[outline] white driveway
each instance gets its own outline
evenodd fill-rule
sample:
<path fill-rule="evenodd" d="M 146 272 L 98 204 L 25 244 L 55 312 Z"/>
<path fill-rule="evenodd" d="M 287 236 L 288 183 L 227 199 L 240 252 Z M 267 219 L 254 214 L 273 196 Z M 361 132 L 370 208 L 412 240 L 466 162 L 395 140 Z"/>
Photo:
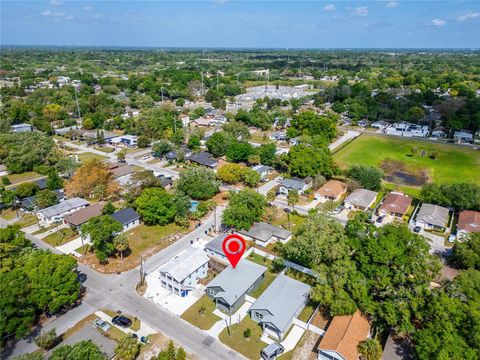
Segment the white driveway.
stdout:
<path fill-rule="evenodd" d="M 331 151 L 332 151 L 347 141 L 356 137 L 360 135 L 360 132 L 356 131 L 352 131 L 348 130 L 343 136 L 338 139 L 333 143 L 328 146 Z"/>
<path fill-rule="evenodd" d="M 285 353 L 294 349 L 298 342 L 299 342 L 305 331 L 305 329 L 304 329 L 299 326 L 294 324 L 288 335 L 281 343 L 281 344 L 285 349 Z"/>
<path fill-rule="evenodd" d="M 57 247 L 55 248 L 65 254 L 72 254 L 77 257 L 82 257 L 80 256 L 82 255 L 75 251 L 77 249 L 86 244 L 90 244 L 92 243 L 88 240 L 83 240 L 83 242 L 81 237 L 79 237 L 67 243 Z"/>
<path fill-rule="evenodd" d="M 153 328 L 146 324 L 144 321 L 140 320 L 140 329 L 136 332 L 129 328 L 123 328 L 116 325 L 112 323 L 112 317 L 111 317 L 102 311 L 96 311 L 95 314 L 97 316 L 123 332 L 127 334 L 131 334 L 136 333 L 139 338 L 143 336 L 147 337 L 149 335 L 155 334 L 156 332 Z"/>
<path fill-rule="evenodd" d="M 277 186 L 280 185 L 282 178 L 281 176 L 277 176 L 277 177 L 270 181 L 266 183 L 259 187 L 258 188 L 258 192 L 263 195 L 265 195 L 271 190 Z"/>

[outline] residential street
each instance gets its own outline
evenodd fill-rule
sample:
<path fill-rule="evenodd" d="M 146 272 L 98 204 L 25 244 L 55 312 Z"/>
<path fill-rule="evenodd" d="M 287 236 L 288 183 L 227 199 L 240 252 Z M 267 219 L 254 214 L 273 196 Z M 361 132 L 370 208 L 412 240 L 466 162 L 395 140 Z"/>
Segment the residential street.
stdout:
<path fill-rule="evenodd" d="M 78 264 L 78 270 L 87 276 L 83 285 L 87 288 L 86 295 L 80 305 L 64 314 L 48 321 L 41 330 L 39 329 L 29 338 L 19 341 L 12 352 L 5 354 L 9 359 L 25 353 L 35 351 L 36 347 L 32 339 L 42 330 L 56 329 L 57 333 L 62 333 L 79 321 L 90 314 L 102 308 L 109 308 L 136 316 L 147 325 L 162 333 L 182 346 L 189 352 L 196 355 L 202 359 L 214 360 L 227 359 L 243 359 L 243 357 L 185 321 L 163 310 L 158 306 L 137 294 L 135 289 L 139 279 L 139 268 L 117 275 L 113 274 L 109 275 L 101 274 L 82 264 Z M 170 259 L 177 253 L 188 248 L 191 240 L 194 240 L 214 225 L 212 213 L 207 220 L 199 227 L 170 246 L 148 259 L 145 264 L 146 272 L 152 271 L 162 264 Z M 57 249 L 51 247 L 32 235 L 27 234 L 27 237 L 35 243 L 37 247 L 50 250 L 55 253 L 60 253 Z M 217 222 L 224 210 L 220 207 L 217 211 Z M 0 219 L 0 227 L 5 227 L 8 223 Z"/>

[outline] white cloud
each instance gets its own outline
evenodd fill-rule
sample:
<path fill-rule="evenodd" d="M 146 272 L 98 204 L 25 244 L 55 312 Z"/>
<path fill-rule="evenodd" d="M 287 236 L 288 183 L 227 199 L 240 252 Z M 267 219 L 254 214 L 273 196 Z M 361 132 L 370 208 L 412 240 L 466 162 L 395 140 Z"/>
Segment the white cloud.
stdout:
<path fill-rule="evenodd" d="M 57 12 L 49 10 L 47 10 L 41 13 L 42 16 L 51 17 L 61 17 L 65 16 L 65 13 L 63 12 Z"/>
<path fill-rule="evenodd" d="M 50 5 L 55 6 L 61 5 L 64 2 L 61 0 L 50 0 Z"/>
<path fill-rule="evenodd" d="M 222 4 L 226 2 L 228 0 L 213 0 L 214 3 L 218 4 Z"/>
<path fill-rule="evenodd" d="M 430 24 L 436 26 L 444 26 L 446 23 L 446 21 L 442 19 L 435 18 L 430 21 Z"/>
<path fill-rule="evenodd" d="M 82 10 L 89 11 L 93 9 L 93 7 L 88 5 L 82 8 L 84 9 Z"/>
<path fill-rule="evenodd" d="M 460 21 L 465 21 L 476 18 L 480 16 L 480 13 L 478 12 L 469 12 L 463 15 L 458 17 L 457 20 Z"/>
<path fill-rule="evenodd" d="M 352 16 L 357 17 L 366 17 L 368 14 L 368 8 L 365 6 L 362 6 L 358 7 L 349 7 L 348 9 L 351 13 Z"/>
<path fill-rule="evenodd" d="M 336 9 L 335 5 L 333 4 L 327 4 L 329 5 L 325 5 L 324 10 L 325 11 L 335 11 Z"/>
<path fill-rule="evenodd" d="M 386 6 L 388 8 L 394 8 L 398 6 L 399 4 L 399 2 L 395 1 L 391 1 L 387 3 Z"/>

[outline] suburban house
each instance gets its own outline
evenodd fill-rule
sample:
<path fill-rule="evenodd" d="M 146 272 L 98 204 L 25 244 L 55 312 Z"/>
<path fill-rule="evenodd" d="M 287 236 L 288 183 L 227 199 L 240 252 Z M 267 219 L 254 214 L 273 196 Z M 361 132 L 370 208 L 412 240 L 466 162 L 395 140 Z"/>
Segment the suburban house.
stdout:
<path fill-rule="evenodd" d="M 22 209 L 26 211 L 31 211 L 36 209 L 36 195 L 33 195 L 22 199 L 21 202 Z M 65 198 L 64 194 L 62 190 L 56 189 L 58 190 L 54 190 L 54 192 L 58 202 L 62 202 Z"/>
<path fill-rule="evenodd" d="M 136 135 L 121 135 L 123 136 L 118 136 L 108 139 L 107 142 L 111 145 L 115 147 L 120 147 L 131 148 L 136 147 L 138 139 Z"/>
<path fill-rule="evenodd" d="M 251 168 L 255 171 L 260 175 L 260 179 L 262 180 L 266 180 L 268 176 L 272 172 L 273 168 L 269 166 L 263 165 L 257 165 Z"/>
<path fill-rule="evenodd" d="M 132 229 L 140 224 L 140 218 L 139 214 L 132 208 L 131 207 L 120 210 L 111 215 L 111 217 L 121 223 L 123 227 L 123 232 L 127 231 L 131 229 Z"/>
<path fill-rule="evenodd" d="M 126 185 L 129 181 L 131 176 L 134 172 L 134 170 L 132 166 L 128 165 L 124 165 L 120 166 L 116 166 L 111 168 L 110 171 L 113 175 L 116 181 L 121 185 Z"/>
<path fill-rule="evenodd" d="M 208 284 L 206 290 L 207 296 L 214 300 L 217 308 L 231 314 L 235 313 L 238 309 L 245 301 L 245 296 L 256 289 L 264 277 L 264 274 L 267 268 L 243 258 L 234 269 L 230 266 L 225 269 Z"/>
<path fill-rule="evenodd" d="M 416 216 L 415 225 L 427 229 L 433 229 L 442 231 L 446 230 L 449 217 L 449 211 L 447 208 L 436 205 L 423 203 L 420 208 Z"/>
<path fill-rule="evenodd" d="M 469 233 L 480 233 L 480 212 L 474 211 L 465 210 L 465 211 L 460 212 L 457 227 L 457 237 L 461 239 L 466 237 Z"/>
<path fill-rule="evenodd" d="M 347 185 L 341 181 L 335 180 L 330 180 L 317 190 L 315 197 L 316 200 L 325 200 L 338 201 L 347 191 Z"/>
<path fill-rule="evenodd" d="M 447 136 L 448 131 L 446 128 L 442 127 L 437 127 L 432 131 L 431 136 L 431 137 L 436 138 L 446 138 Z"/>
<path fill-rule="evenodd" d="M 187 161 L 212 168 L 216 168 L 218 164 L 218 161 L 213 158 L 213 155 L 208 152 L 203 151 L 198 153 L 193 153 L 189 156 L 184 157 Z"/>
<path fill-rule="evenodd" d="M 275 140 L 282 141 L 287 139 L 286 132 L 282 131 L 280 132 L 273 132 L 269 137 L 270 140 Z"/>
<path fill-rule="evenodd" d="M 283 179 L 279 188 L 279 193 L 284 195 L 288 195 L 289 191 L 294 190 L 296 190 L 300 195 L 304 193 L 305 191 L 311 187 L 311 179 L 309 178 L 303 179 L 295 178 L 291 178 L 289 179 Z"/>
<path fill-rule="evenodd" d="M 172 177 L 166 176 L 163 174 L 161 174 L 156 177 L 160 180 L 161 185 L 167 190 L 173 186 L 173 181 Z"/>
<path fill-rule="evenodd" d="M 294 319 L 303 309 L 309 298 L 310 286 L 285 275 L 280 274 L 270 285 L 255 302 L 250 309 L 250 315 L 253 320 L 261 325 L 265 334 L 271 336 L 280 342 L 288 332 L 292 324 Z"/>
<path fill-rule="evenodd" d="M 64 217 L 64 223 L 68 224 L 69 226 L 78 228 L 79 227 L 90 220 L 91 218 L 96 217 L 102 215 L 102 211 L 105 205 L 106 204 L 102 202 L 98 202 L 69 214 Z"/>
<path fill-rule="evenodd" d="M 176 256 L 163 265 L 158 269 L 160 277 L 161 285 L 164 288 L 179 296 L 183 297 L 187 296 L 189 292 L 195 289 L 199 279 L 204 279 L 207 275 L 209 259 L 201 249 L 191 249 Z"/>
<path fill-rule="evenodd" d="M 14 133 L 25 132 L 29 132 L 33 131 L 33 126 L 29 124 L 23 123 L 19 124 L 16 124 L 11 126 L 11 131 Z"/>
<path fill-rule="evenodd" d="M 212 257 L 218 260 L 221 260 L 225 262 L 228 262 L 226 257 L 223 251 L 222 245 L 224 240 L 228 235 L 226 234 L 222 234 L 216 237 L 205 245 L 204 250 L 209 257 Z"/>
<path fill-rule="evenodd" d="M 335 316 L 328 327 L 318 347 L 318 360 L 358 360 L 359 358 L 357 347 L 360 342 L 366 339 L 370 336 L 370 325 L 367 319 L 357 310 L 353 315 Z"/>
<path fill-rule="evenodd" d="M 378 210 L 378 215 L 387 215 L 399 218 L 401 219 L 407 212 L 410 207 L 413 199 L 399 192 L 390 192 L 385 198 L 380 206 Z"/>
<path fill-rule="evenodd" d="M 364 189 L 356 189 L 345 199 L 344 206 L 349 209 L 364 210 L 371 208 L 375 201 L 378 193 L 370 190 Z"/>
<path fill-rule="evenodd" d="M 370 127 L 375 128 L 381 130 L 385 129 L 386 128 L 391 124 L 385 121 L 376 121 L 371 124 Z"/>
<path fill-rule="evenodd" d="M 63 201 L 53 206 L 37 211 L 36 214 L 39 220 L 40 225 L 44 226 L 48 226 L 54 222 L 61 221 L 64 217 L 66 215 L 74 212 L 89 205 L 89 202 L 83 199 L 79 198 L 72 198 Z"/>
<path fill-rule="evenodd" d="M 454 134 L 454 141 L 458 143 L 473 143 L 473 134 L 469 132 L 461 131 L 455 131 Z"/>
<path fill-rule="evenodd" d="M 238 232 L 243 235 L 246 240 L 250 240 L 261 246 L 266 246 L 273 242 L 279 241 L 285 243 L 289 241 L 293 234 L 289 231 L 264 222 L 255 222 L 249 230 L 239 230 Z"/>
<path fill-rule="evenodd" d="M 28 183 L 32 183 L 36 185 L 37 185 L 39 190 L 43 190 L 47 188 L 47 177 L 45 177 L 43 178 L 28 182 Z M 10 190 L 15 191 L 18 187 L 18 185 L 14 186 L 11 187 Z"/>

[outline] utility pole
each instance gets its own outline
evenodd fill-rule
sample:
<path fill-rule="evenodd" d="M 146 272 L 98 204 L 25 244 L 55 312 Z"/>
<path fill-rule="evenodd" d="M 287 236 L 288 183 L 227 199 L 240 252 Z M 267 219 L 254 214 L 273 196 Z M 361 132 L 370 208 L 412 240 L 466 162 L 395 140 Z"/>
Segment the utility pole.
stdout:
<path fill-rule="evenodd" d="M 215 206 L 214 211 L 214 231 L 216 234 L 217 230 L 217 215 L 216 211 L 217 209 Z"/>
<path fill-rule="evenodd" d="M 78 89 L 74 88 L 74 91 L 76 103 L 77 109 L 78 117 L 80 121 L 80 125 L 82 123 L 81 118 L 80 110 L 79 105 L 77 94 L 77 90 Z"/>
<path fill-rule="evenodd" d="M 144 281 L 144 271 L 143 267 L 144 265 L 143 260 L 143 256 L 140 256 L 141 260 L 140 267 L 140 285 L 142 285 L 143 287 Z"/>

